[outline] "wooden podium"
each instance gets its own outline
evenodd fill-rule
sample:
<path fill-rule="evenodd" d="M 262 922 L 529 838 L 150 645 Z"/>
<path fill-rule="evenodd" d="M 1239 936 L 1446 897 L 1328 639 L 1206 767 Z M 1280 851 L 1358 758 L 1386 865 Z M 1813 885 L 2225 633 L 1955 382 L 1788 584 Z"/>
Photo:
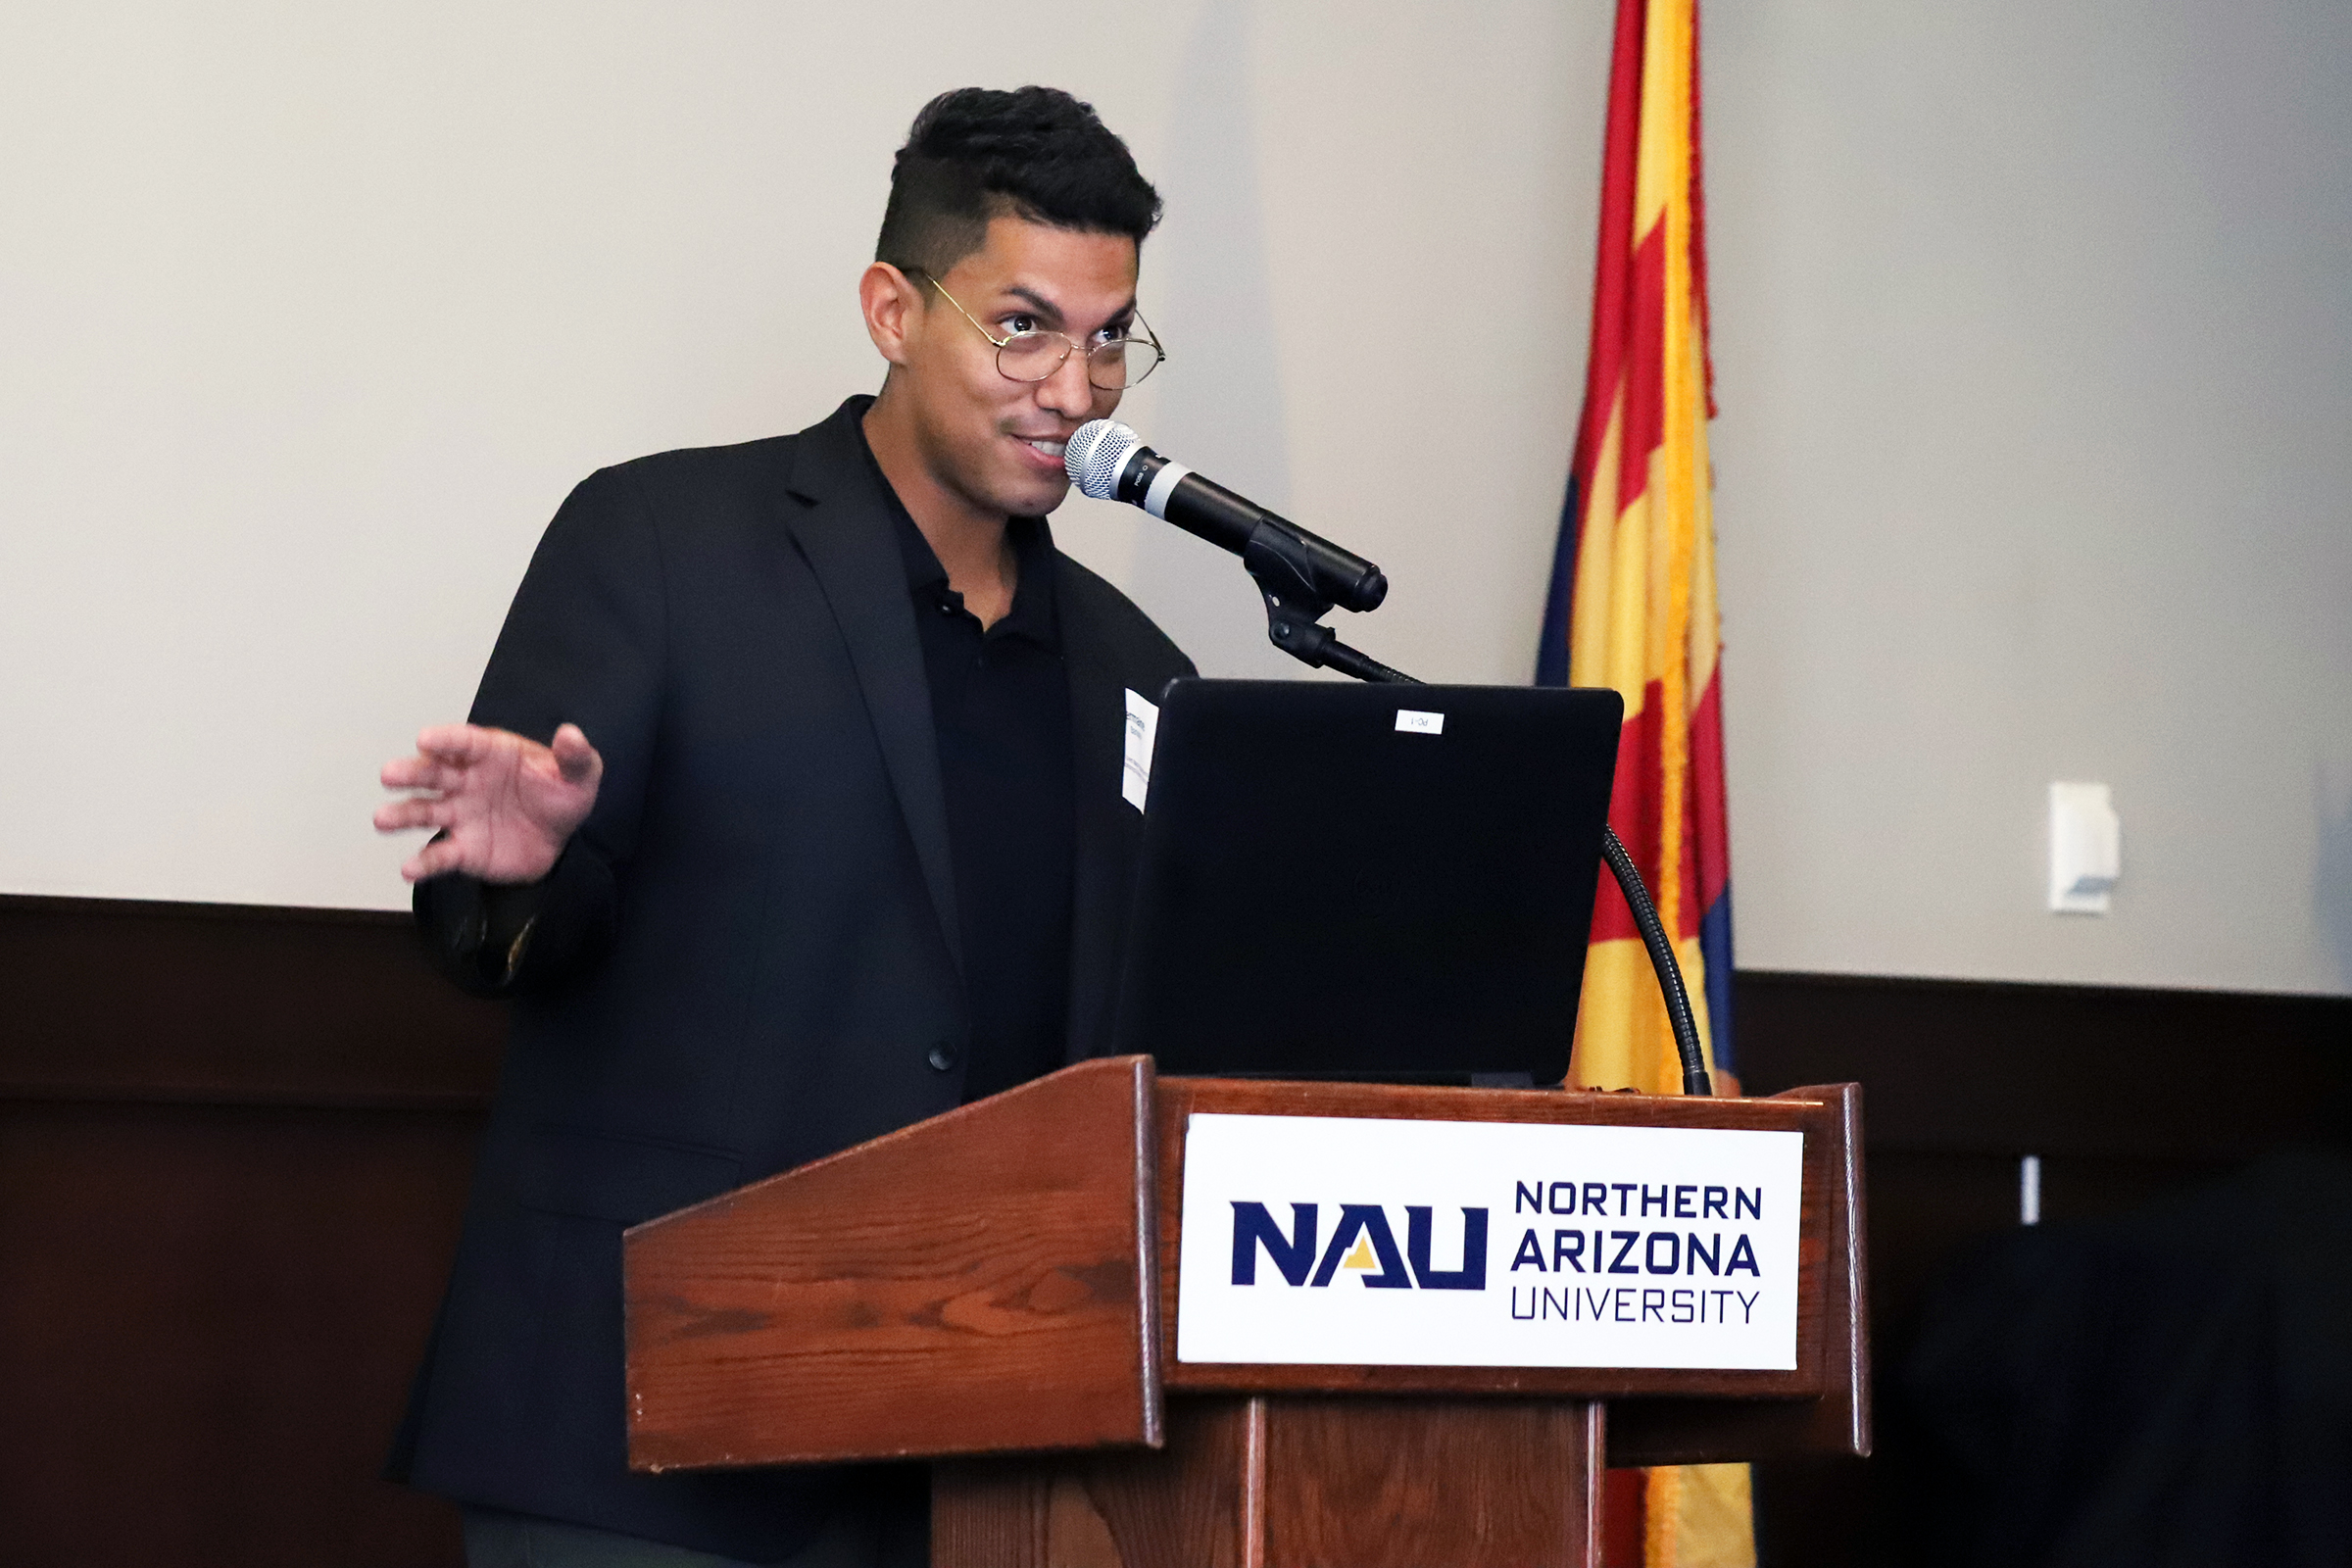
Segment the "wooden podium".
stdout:
<path fill-rule="evenodd" d="M 934 1457 L 933 1562 L 949 1568 L 1460 1568 L 1598 1563 L 1601 1467 L 1869 1451 L 1858 1087 L 1849 1084 L 1749 1100 L 1157 1077 L 1148 1056 L 1095 1060 L 632 1229 L 625 1240 L 630 1453 L 634 1468 L 662 1470 L 905 1457 Z M 1183 1164 L 1189 1117 L 1199 1113 L 1764 1130 L 1803 1134 L 1795 1369 L 1788 1371 L 1184 1363 L 1175 1356 Z"/>

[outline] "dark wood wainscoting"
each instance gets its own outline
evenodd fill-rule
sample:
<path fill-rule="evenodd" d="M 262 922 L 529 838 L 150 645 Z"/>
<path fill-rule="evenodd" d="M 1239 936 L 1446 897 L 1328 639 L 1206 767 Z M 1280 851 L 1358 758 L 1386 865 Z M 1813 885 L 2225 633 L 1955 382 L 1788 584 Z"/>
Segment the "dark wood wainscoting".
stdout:
<path fill-rule="evenodd" d="M 504 1018 L 429 975 L 405 916 L 336 911 L 0 898 L 0 1383 L 12 1396 L 0 1436 L 0 1560 L 24 1568 L 118 1564 L 169 1568 L 432 1568 L 461 1561 L 455 1509 L 378 1477 L 453 1250 L 477 1133 L 496 1076 Z"/>
<path fill-rule="evenodd" d="M 120 1562 L 149 1568 L 430 1568 L 460 1560 L 454 1510 L 377 1476 L 451 1254 L 479 1123 L 497 1075 L 501 1010 L 464 999 L 428 974 L 403 916 L 342 911 L 0 897 L 0 1384 L 14 1396 L 0 1447 L 0 1559 L 27 1568 Z M 1865 1083 L 1874 1329 L 1883 1378 L 1936 1273 L 2017 1220 L 2017 1159 L 2041 1156 L 2046 1216 L 2109 1213 L 2300 1139 L 2341 1134 L 2352 1100 L 2352 1000 L 1744 974 L 1737 982 L 1745 1083 L 1755 1092 L 1848 1078 Z M 1764 1560 L 1812 1568 L 1899 1558 L 1901 1424 L 1881 1420 L 1882 1455 L 1868 1462 L 1769 1468 L 1757 1478 Z"/>
<path fill-rule="evenodd" d="M 1914 1564 L 1933 1556 L 1918 1540 L 1921 1449 L 1905 1414 L 1899 1377 L 1930 1292 L 1987 1243 L 2020 1224 L 2021 1159 L 2039 1158 L 2041 1219 L 2050 1223 L 2105 1218 L 2226 1174 L 2280 1148 L 2352 1137 L 2352 997 L 2316 997 L 1742 972 L 1735 986 L 1743 1087 L 1753 1094 L 1847 1079 L 1863 1083 L 1877 1451 L 1872 1459 L 1759 1466 L 1756 1481 L 1760 1555 L 1766 1564 L 1799 1568 Z"/>

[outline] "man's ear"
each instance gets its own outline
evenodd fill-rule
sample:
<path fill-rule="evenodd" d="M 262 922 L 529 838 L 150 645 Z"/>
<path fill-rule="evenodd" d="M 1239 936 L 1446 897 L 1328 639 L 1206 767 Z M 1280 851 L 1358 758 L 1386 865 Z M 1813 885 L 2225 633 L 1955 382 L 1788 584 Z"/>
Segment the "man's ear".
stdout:
<path fill-rule="evenodd" d="M 918 328 L 923 307 L 918 290 L 906 275 L 890 263 L 873 262 L 860 276 L 858 289 L 861 311 L 871 340 L 886 361 L 896 367 L 908 361 L 908 336 Z"/>

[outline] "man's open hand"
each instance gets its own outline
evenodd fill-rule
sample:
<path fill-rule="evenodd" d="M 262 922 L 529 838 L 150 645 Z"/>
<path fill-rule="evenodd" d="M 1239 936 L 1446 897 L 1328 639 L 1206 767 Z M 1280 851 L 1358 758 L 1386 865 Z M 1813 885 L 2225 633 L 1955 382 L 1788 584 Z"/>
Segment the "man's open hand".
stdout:
<path fill-rule="evenodd" d="M 467 724 L 434 726 L 419 733 L 416 755 L 387 763 L 380 776 L 385 788 L 424 792 L 378 808 L 372 820 L 380 833 L 421 827 L 443 831 L 402 866 L 402 876 L 413 882 L 455 870 L 494 884 L 528 884 L 546 876 L 570 836 L 594 806 L 602 774 L 602 760 L 577 726 L 565 723 L 546 747 L 513 732 Z"/>

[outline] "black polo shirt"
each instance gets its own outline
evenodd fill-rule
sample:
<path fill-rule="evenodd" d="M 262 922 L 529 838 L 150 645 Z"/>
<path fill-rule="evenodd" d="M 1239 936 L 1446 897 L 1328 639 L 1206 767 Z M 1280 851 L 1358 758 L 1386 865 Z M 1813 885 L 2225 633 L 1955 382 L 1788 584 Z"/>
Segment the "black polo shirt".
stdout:
<path fill-rule="evenodd" d="M 1064 1065 L 1072 909 L 1075 792 L 1069 698 L 1054 601 L 1052 544 L 1043 518 L 1015 517 L 1007 525 L 1019 576 L 1009 612 L 985 630 L 949 584 L 947 572 L 885 478 L 914 608 L 930 691 L 951 841 L 972 1036 L 962 1098 L 969 1102 Z"/>

